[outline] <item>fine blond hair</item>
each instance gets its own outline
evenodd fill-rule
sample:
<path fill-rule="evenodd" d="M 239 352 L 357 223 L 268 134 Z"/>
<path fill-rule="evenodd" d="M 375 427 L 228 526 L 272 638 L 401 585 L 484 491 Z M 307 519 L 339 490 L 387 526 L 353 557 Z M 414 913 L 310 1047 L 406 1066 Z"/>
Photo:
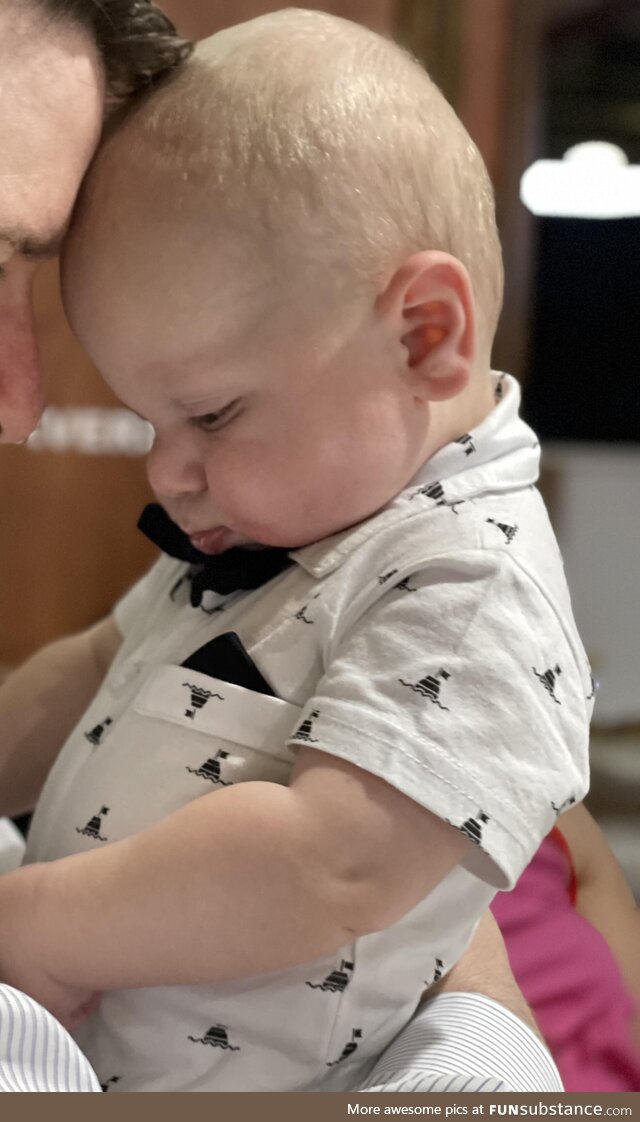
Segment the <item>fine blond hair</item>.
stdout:
<path fill-rule="evenodd" d="M 204 193 L 212 218 L 232 223 L 264 245 L 276 238 L 279 267 L 291 252 L 293 268 L 299 267 L 301 246 L 316 273 L 330 277 L 333 291 L 354 291 L 382 284 L 406 256 L 424 249 L 442 249 L 459 259 L 469 272 L 479 312 L 480 339 L 490 348 L 502 301 L 502 264 L 490 181 L 480 154 L 451 107 L 419 63 L 396 44 L 363 27 L 324 13 L 288 8 L 231 28 L 200 44 L 189 62 L 162 88 L 145 100 L 126 120 L 96 162 L 113 166 L 109 148 L 125 157 L 127 178 L 158 172 L 166 181 L 164 189 L 174 211 L 190 210 L 190 199 Z M 114 198 L 107 184 L 99 193 Z"/>

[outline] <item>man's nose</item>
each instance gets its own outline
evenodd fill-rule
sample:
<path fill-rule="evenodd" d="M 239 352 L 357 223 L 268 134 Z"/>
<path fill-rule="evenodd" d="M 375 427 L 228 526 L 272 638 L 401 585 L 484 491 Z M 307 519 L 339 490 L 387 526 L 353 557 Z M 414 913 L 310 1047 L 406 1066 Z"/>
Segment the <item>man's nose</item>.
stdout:
<path fill-rule="evenodd" d="M 160 435 L 156 434 L 153 446 L 147 458 L 147 473 L 150 484 L 158 499 L 176 499 L 186 495 L 202 492 L 206 485 L 203 469 L 195 453 L 188 435 Z"/>
<path fill-rule="evenodd" d="M 0 316 L 0 443 L 19 443 L 25 441 L 38 424 L 44 407 L 44 394 L 42 370 L 30 314 L 22 317 L 9 315 L 8 308 Z"/>

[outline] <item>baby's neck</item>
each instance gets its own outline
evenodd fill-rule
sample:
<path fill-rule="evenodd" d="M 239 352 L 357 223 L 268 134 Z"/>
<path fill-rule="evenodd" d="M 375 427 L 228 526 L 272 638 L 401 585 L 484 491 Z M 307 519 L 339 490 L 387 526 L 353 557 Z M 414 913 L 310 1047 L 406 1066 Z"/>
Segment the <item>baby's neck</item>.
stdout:
<path fill-rule="evenodd" d="M 474 373 L 473 381 L 463 393 L 448 401 L 434 403 L 431 407 L 429 430 L 426 437 L 423 462 L 430 458 L 444 446 L 477 427 L 489 414 L 495 406 L 494 383 L 491 370 L 488 369 Z"/>
<path fill-rule="evenodd" d="M 482 373 L 474 377 L 474 383 L 459 402 L 460 407 L 456 410 L 454 401 L 452 423 L 456 431 L 449 435 L 449 440 L 455 439 L 460 435 L 471 431 L 484 421 L 495 406 L 495 382 L 493 372 L 488 368 Z"/>

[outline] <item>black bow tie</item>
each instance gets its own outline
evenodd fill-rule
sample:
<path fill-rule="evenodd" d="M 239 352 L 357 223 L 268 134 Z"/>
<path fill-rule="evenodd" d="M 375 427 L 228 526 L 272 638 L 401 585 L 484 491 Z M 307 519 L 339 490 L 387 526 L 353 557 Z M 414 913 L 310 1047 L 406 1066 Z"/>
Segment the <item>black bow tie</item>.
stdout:
<path fill-rule="evenodd" d="M 198 567 L 193 574 L 191 586 L 191 602 L 194 607 L 200 606 L 204 590 L 212 590 L 223 595 L 239 590 L 252 590 L 267 582 L 293 563 L 286 548 L 272 547 L 249 549 L 234 547 L 220 554 L 211 556 L 196 549 L 188 537 L 171 519 L 159 504 L 154 503 L 146 505 L 138 522 L 138 528 L 166 554 Z"/>

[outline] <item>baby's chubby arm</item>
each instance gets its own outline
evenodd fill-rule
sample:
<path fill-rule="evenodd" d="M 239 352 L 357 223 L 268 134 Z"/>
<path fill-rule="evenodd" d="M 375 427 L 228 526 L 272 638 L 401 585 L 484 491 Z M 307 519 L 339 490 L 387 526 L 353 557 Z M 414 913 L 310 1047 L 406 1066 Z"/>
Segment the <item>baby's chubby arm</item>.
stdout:
<path fill-rule="evenodd" d="M 216 983 L 289 967 L 335 951 L 357 936 L 391 925 L 423 898 L 459 862 L 470 843 L 463 835 L 375 776 L 327 754 L 307 747 L 300 750 L 290 786 L 250 781 L 199 798 L 139 834 L 89 852 L 20 870 L 0 879 L 0 977 L 52 1007 L 51 993 L 66 985 L 75 993 L 163 984 Z"/>
<path fill-rule="evenodd" d="M 0 689 L 0 815 L 16 815 L 33 810 L 48 773 L 66 739 L 97 691 L 122 641 L 121 635 L 112 619 L 106 618 L 86 631 L 56 641 L 41 649 L 9 677 Z"/>

